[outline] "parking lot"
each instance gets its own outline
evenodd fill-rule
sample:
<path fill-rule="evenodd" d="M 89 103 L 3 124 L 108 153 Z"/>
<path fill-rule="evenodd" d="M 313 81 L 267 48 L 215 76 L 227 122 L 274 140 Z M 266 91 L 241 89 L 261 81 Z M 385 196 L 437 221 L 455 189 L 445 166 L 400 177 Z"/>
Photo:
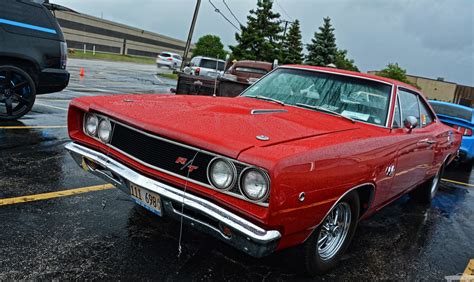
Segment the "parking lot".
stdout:
<path fill-rule="evenodd" d="M 183 235 L 183 254 L 178 258 L 179 223 L 165 217 L 160 218 L 135 205 L 126 195 L 78 168 L 63 146 L 69 141 L 66 128 L 68 103 L 75 97 L 127 93 L 168 93 L 176 81 L 156 76 L 156 66 L 81 60 L 70 60 L 68 69 L 71 73 L 71 81 L 67 89 L 59 93 L 38 96 L 33 110 L 19 121 L 0 124 L 0 265 L 0 280 L 22 279 L 113 279 L 208 280 L 292 280 L 305 278 L 297 274 L 299 269 L 298 258 L 293 250 L 288 250 L 260 259 L 254 259 L 212 238 L 185 227 Z M 337 268 L 320 279 L 362 280 L 375 279 L 442 279 L 446 276 L 462 273 L 470 259 L 474 258 L 474 245 L 472 234 L 474 227 L 474 172 L 454 165 L 445 174 L 443 183 L 431 207 L 417 206 L 406 196 L 386 207 L 371 218 L 360 223 L 352 244 Z M 85 73 L 83 78 L 79 74 L 82 67 Z"/>

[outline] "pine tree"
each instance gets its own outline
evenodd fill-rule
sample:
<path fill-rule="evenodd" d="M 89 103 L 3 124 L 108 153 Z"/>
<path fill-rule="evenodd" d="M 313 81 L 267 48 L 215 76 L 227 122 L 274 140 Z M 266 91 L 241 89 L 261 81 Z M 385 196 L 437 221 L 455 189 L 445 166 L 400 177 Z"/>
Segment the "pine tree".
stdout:
<path fill-rule="evenodd" d="M 304 58 L 303 51 L 303 47 L 302 38 L 299 21 L 295 20 L 289 28 L 288 32 L 285 37 L 282 44 L 282 62 L 286 64 L 301 64 Z"/>
<path fill-rule="evenodd" d="M 324 22 L 323 26 L 319 27 L 319 32 L 315 32 L 314 38 L 312 39 L 312 43 L 307 45 L 308 54 L 306 58 L 306 63 L 310 65 L 321 66 L 326 66 L 333 63 L 334 65 L 337 53 L 336 41 L 334 33 L 334 29 L 330 22 L 330 17 L 324 18 Z"/>
<path fill-rule="evenodd" d="M 233 53 L 233 57 L 237 59 L 242 59 L 259 60 L 271 62 L 280 57 L 281 41 L 282 28 L 279 23 L 280 14 L 273 12 L 272 9 L 273 4 L 272 0 L 258 0 L 256 10 L 250 10 L 250 14 L 247 18 L 247 26 L 241 26 L 241 33 L 236 33 L 235 37 L 238 44 L 235 46 L 229 46 Z"/>
<path fill-rule="evenodd" d="M 355 65 L 354 60 L 347 58 L 347 50 L 337 50 L 335 61 L 335 64 L 337 68 L 347 70 L 359 72 L 359 70 L 357 66 Z"/>

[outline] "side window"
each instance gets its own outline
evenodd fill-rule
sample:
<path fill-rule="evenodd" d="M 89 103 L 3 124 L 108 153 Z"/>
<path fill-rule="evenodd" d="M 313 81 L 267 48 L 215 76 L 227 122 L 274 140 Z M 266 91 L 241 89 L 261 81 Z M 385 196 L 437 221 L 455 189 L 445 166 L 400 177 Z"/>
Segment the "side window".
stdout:
<path fill-rule="evenodd" d="M 414 116 L 418 121 L 419 126 L 417 127 L 420 127 L 420 113 L 419 109 L 418 98 L 416 94 L 409 92 L 401 90 L 399 90 L 398 94 L 399 98 L 402 115 L 402 121 L 403 121 L 409 116 Z"/>
<path fill-rule="evenodd" d="M 422 99 L 419 100 L 420 106 L 420 111 L 421 115 L 420 116 L 421 122 L 421 126 L 424 127 L 425 127 L 433 122 L 434 118 L 432 113 L 429 109 L 428 107 Z"/>
<path fill-rule="evenodd" d="M 401 122 L 400 109 L 399 105 L 399 101 L 398 98 L 395 104 L 394 114 L 393 119 L 393 123 L 392 127 L 395 128 L 401 128 L 402 123 Z"/>

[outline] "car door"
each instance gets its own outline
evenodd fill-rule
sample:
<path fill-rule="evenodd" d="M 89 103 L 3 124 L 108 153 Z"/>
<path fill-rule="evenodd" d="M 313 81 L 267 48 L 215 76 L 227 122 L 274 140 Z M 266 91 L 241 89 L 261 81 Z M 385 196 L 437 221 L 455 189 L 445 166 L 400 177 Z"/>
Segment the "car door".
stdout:
<path fill-rule="evenodd" d="M 426 176 L 433 164 L 434 158 L 434 151 L 433 149 L 437 141 L 433 139 L 430 126 L 433 126 L 433 116 L 427 114 L 423 99 L 416 93 L 402 88 L 398 88 L 397 95 L 399 106 L 399 119 L 394 124 L 394 128 L 391 133 L 399 140 L 399 146 L 395 168 L 395 172 L 390 195 L 394 197 L 419 184 L 426 180 Z M 418 126 L 410 130 L 403 126 L 405 119 L 410 116 L 415 117 L 418 121 Z M 393 118 L 398 119 L 398 117 Z"/>

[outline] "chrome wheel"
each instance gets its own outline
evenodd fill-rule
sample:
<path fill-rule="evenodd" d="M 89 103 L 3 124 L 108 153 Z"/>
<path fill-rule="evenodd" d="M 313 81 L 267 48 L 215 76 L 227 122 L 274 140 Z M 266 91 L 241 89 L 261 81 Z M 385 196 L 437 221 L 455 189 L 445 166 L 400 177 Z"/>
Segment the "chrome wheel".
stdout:
<path fill-rule="evenodd" d="M 431 194 L 431 195 L 432 200 L 435 196 L 438 189 L 438 185 L 441 177 L 441 174 L 442 168 L 441 168 L 436 175 L 432 181 L 431 186 L 431 190 L 430 188 Z"/>
<path fill-rule="evenodd" d="M 343 244 L 346 238 L 350 228 L 351 222 L 351 209 L 348 203 L 342 202 L 336 205 L 323 222 L 320 234 L 319 235 L 317 243 L 317 250 L 319 255 L 322 260 L 329 260 L 333 258 L 338 252 Z"/>

